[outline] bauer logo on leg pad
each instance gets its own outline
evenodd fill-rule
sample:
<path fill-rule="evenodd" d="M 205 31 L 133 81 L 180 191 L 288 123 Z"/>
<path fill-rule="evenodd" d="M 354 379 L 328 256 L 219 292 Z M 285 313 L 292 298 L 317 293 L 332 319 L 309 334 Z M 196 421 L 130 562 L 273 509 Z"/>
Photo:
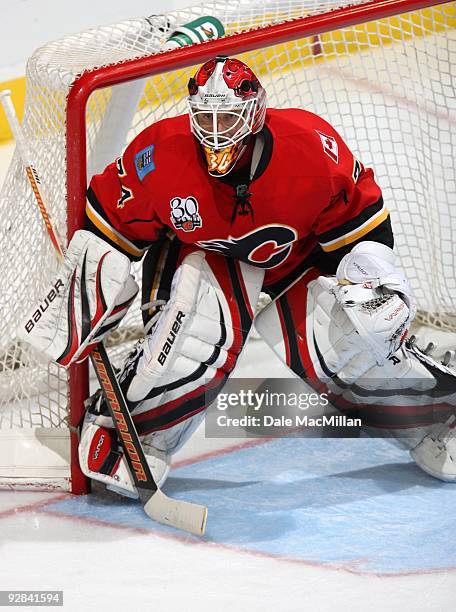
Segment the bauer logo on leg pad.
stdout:
<path fill-rule="evenodd" d="M 177 335 L 180 330 L 182 326 L 182 319 L 186 316 L 183 312 L 179 310 L 173 323 L 166 341 L 163 346 L 159 355 L 157 359 L 160 364 L 164 365 L 173 345 Z"/>

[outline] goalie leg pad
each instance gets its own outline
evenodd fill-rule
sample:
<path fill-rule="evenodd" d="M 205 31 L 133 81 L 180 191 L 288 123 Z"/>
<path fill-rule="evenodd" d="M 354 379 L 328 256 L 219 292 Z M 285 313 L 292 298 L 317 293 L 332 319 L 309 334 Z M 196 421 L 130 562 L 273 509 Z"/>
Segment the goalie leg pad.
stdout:
<path fill-rule="evenodd" d="M 79 447 L 79 461 L 82 472 L 90 478 L 106 484 L 107 488 L 127 497 L 138 498 L 138 493 L 131 476 L 119 442 L 116 431 L 98 424 L 96 419 L 91 414 L 87 413 L 81 432 Z M 147 448 L 146 458 L 157 485 L 161 487 L 167 479 L 170 467 L 170 458 L 166 453 L 157 451 L 149 444 Z"/>
<path fill-rule="evenodd" d="M 254 312 L 263 281 L 264 271 L 217 254 L 194 251 L 185 257 L 174 275 L 169 300 L 152 330 L 126 364 L 120 380 L 130 406 L 138 432 L 143 435 L 170 427 L 195 415 L 206 408 L 216 396 L 232 371 L 247 340 L 253 320 Z"/>
<path fill-rule="evenodd" d="M 422 441 L 414 448 L 409 452 L 419 467 L 432 476 L 441 480 L 448 482 L 456 482 L 456 418 L 453 414 L 450 418 L 437 432 L 426 435 Z"/>
<path fill-rule="evenodd" d="M 153 450 L 152 453 L 156 456 L 160 456 L 163 454 L 166 456 L 172 456 L 184 446 L 199 426 L 204 419 L 205 415 L 205 411 L 201 411 L 195 415 L 182 421 L 179 423 L 161 430 L 155 431 L 148 435 L 143 436 L 142 440 L 145 451 L 151 446 Z"/>

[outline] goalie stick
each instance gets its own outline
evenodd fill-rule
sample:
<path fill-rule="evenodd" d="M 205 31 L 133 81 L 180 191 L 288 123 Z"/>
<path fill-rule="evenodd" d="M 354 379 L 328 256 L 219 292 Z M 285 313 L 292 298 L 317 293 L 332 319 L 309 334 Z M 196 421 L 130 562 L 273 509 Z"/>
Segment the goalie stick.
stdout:
<path fill-rule="evenodd" d="M 158 488 L 148 464 L 128 407 L 103 343 L 99 343 L 91 352 L 91 360 L 115 425 L 132 476 L 147 515 L 155 521 L 198 535 L 204 534 L 208 508 L 196 504 L 170 498 Z M 28 178 L 51 241 L 59 259 L 63 260 L 65 252 L 60 238 L 54 226 L 41 194 L 42 182 L 38 173 L 30 161 L 26 139 L 15 110 L 9 90 L 2 90 L 0 94 L 0 98 Z"/>

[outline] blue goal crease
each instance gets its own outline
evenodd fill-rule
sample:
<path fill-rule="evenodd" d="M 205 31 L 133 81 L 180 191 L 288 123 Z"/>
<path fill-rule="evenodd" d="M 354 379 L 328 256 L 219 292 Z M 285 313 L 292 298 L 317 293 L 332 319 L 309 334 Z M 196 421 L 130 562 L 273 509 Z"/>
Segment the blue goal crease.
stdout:
<path fill-rule="evenodd" d="M 356 567 L 359 571 L 381 573 L 423 572 L 456 567 L 456 484 L 443 483 L 423 473 L 413 462 L 407 453 L 384 439 L 282 439 L 220 455 L 174 470 L 164 488 L 167 495 L 209 506 L 209 514 L 205 540 L 250 551 L 332 566 Z M 47 505 L 48 510 L 129 527 L 176 533 L 173 529 L 151 522 L 138 502 L 122 498 L 99 488 L 94 494 Z"/>

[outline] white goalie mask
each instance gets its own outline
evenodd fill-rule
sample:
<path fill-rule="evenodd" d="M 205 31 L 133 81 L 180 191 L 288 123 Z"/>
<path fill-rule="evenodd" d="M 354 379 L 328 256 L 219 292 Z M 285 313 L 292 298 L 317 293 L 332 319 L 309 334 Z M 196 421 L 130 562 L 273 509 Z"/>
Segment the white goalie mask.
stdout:
<path fill-rule="evenodd" d="M 249 67 L 239 60 L 223 57 L 218 57 L 201 65 L 194 78 L 190 79 L 188 86 L 189 96 L 187 100 L 192 132 L 202 146 L 208 166 L 209 173 L 214 176 L 225 175 L 232 169 L 245 150 L 247 137 L 260 131 L 263 127 L 266 111 L 266 94 L 258 79 Z"/>

